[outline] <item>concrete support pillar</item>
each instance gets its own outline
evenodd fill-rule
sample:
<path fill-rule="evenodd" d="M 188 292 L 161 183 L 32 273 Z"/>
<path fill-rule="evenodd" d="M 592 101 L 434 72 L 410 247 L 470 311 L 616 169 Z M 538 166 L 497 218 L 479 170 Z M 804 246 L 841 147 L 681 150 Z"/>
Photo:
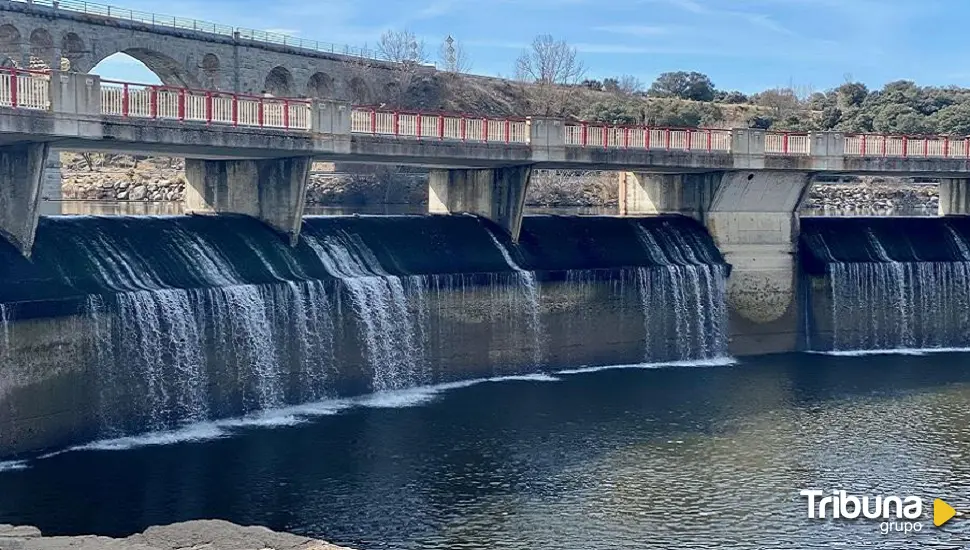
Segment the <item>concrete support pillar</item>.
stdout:
<path fill-rule="evenodd" d="M 761 129 L 733 129 L 732 136 L 731 152 L 734 168 L 739 169 L 763 169 L 765 165 L 766 154 L 765 153 L 765 131 Z"/>
<path fill-rule="evenodd" d="M 809 149 L 809 157 L 811 164 L 811 169 L 819 171 L 840 171 L 845 169 L 845 141 L 844 134 L 837 132 L 815 132 L 810 134 Z"/>
<path fill-rule="evenodd" d="M 808 193 L 811 177 L 809 173 L 752 170 L 694 174 L 661 174 L 627 173 L 620 176 L 621 215 L 675 213 L 693 217 L 705 224 L 732 270 L 727 286 L 727 294 L 731 332 L 731 352 L 737 354 L 792 351 L 797 347 L 798 322 L 796 293 L 795 246 L 798 234 L 797 210 Z M 751 140 L 753 144 L 764 143 L 756 135 Z"/>
<path fill-rule="evenodd" d="M 307 156 L 290 158 L 251 160 L 210 160 L 186 159 L 185 175 L 188 181 L 185 193 L 185 211 L 192 213 L 232 213 L 248 215 L 256 218 L 286 235 L 291 245 L 295 245 L 299 238 L 312 158 Z"/>
<path fill-rule="evenodd" d="M 45 171 L 49 154 L 49 143 L 34 143 L 0 148 L 0 235 L 16 247 L 26 257 L 30 256 L 35 236 L 39 214 L 39 206 Z"/>
<path fill-rule="evenodd" d="M 664 213 L 679 213 L 703 221 L 703 217 L 712 203 L 714 194 L 721 179 L 721 173 L 689 174 L 670 174 L 619 172 L 619 215 L 646 215 Z"/>
<path fill-rule="evenodd" d="M 565 126 L 563 120 L 543 117 L 531 117 L 528 121 L 531 147 L 534 161 L 562 161 L 566 158 L 565 137 Z"/>
<path fill-rule="evenodd" d="M 778 352 L 794 350 L 797 345 L 798 319 L 796 293 L 797 278 L 795 256 L 798 233 L 798 209 L 808 193 L 812 176 L 808 173 L 763 171 L 733 171 L 723 174 L 706 217 L 707 227 L 732 270 L 727 288 L 728 302 L 731 317 L 732 351 L 738 354 L 754 352 Z"/>
<path fill-rule="evenodd" d="M 431 170 L 429 177 L 429 213 L 449 213 L 464 212 L 476 214 L 491 220 L 508 232 L 514 242 L 519 238 L 525 202 L 525 196 L 532 170 L 530 165 L 488 169 L 461 169 Z"/>
<path fill-rule="evenodd" d="M 940 216 L 970 215 L 970 179 L 960 178 L 941 178 L 939 186 L 939 198 L 938 211 Z"/>

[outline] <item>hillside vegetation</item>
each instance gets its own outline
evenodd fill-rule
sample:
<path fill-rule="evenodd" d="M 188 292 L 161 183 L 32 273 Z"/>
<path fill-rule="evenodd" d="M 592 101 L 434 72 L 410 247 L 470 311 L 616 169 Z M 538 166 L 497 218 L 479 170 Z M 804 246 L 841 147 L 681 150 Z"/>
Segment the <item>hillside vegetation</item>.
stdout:
<path fill-rule="evenodd" d="M 378 49 L 387 60 L 395 62 L 399 78 L 385 93 L 377 93 L 379 101 L 391 107 L 456 111 L 495 116 L 545 115 L 610 124 L 695 127 L 748 127 L 796 131 L 827 130 L 905 134 L 970 135 L 970 89 L 955 87 L 923 87 L 905 79 L 889 83 L 879 90 L 870 90 L 865 84 L 847 79 L 844 84 L 827 91 L 797 90 L 787 86 L 749 95 L 736 91 L 718 89 L 712 79 L 702 73 L 679 71 L 660 74 L 648 88 L 629 74 L 600 80 L 585 79 L 586 71 L 575 48 L 548 35 L 538 36 L 516 61 L 514 80 L 467 74 L 469 62 L 458 42 L 448 42 L 442 52 L 442 71 L 420 71 L 420 64 L 427 62 L 423 44 L 410 31 L 388 32 L 382 36 Z"/>

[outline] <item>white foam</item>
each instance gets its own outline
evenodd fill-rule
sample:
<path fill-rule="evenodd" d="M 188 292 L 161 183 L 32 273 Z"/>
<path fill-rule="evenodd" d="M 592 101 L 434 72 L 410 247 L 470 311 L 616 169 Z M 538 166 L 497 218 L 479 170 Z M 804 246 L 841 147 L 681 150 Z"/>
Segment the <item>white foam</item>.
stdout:
<path fill-rule="evenodd" d="M 561 380 L 561 379 L 546 373 L 534 373 L 536 374 L 513 375 L 490 378 L 484 381 L 489 382 L 525 381 L 544 382 L 556 382 Z"/>
<path fill-rule="evenodd" d="M 970 352 L 970 348 L 951 347 L 947 348 L 907 348 L 885 349 L 842 350 L 826 351 L 813 351 L 808 353 L 842 357 L 859 357 L 877 355 L 890 355 L 919 356 L 937 353 L 965 353 Z"/>
<path fill-rule="evenodd" d="M 26 461 L 21 460 L 19 461 L 10 461 L 0 462 L 0 472 L 13 471 L 18 470 L 22 470 L 28 468 L 28 465 Z"/>
<path fill-rule="evenodd" d="M 737 360 L 731 357 L 716 358 L 701 360 L 692 360 L 665 362 L 621 365 L 614 365 L 587 367 L 572 369 L 561 370 L 554 373 L 560 375 L 571 375 L 593 373 L 607 370 L 624 369 L 654 369 L 680 367 L 697 367 L 701 368 L 712 367 L 729 366 L 737 364 Z"/>

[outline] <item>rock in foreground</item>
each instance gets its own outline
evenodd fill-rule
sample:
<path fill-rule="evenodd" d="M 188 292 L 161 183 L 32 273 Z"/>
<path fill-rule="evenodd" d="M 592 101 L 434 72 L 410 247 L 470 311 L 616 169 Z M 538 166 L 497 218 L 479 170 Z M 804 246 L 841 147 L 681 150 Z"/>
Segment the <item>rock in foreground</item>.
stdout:
<path fill-rule="evenodd" d="M 150 527 L 144 532 L 122 539 L 94 536 L 58 537 L 44 537 L 35 527 L 0 525 L 0 550 L 247 550 L 350 550 L 332 544 L 292 534 L 274 532 L 266 528 L 254 526 L 245 527 L 219 520 L 198 520 L 163 526 Z"/>

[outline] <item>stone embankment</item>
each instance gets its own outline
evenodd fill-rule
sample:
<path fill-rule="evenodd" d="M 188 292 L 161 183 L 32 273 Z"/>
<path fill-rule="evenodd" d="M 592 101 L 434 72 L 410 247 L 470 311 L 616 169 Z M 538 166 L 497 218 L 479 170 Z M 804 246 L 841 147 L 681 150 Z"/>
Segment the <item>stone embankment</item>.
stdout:
<path fill-rule="evenodd" d="M 939 200 L 939 185 L 931 183 L 927 184 L 899 181 L 878 181 L 870 182 L 864 181 L 860 183 L 817 183 L 813 186 L 805 207 L 810 209 L 839 211 L 843 212 L 860 211 L 910 212 L 917 211 L 935 212 L 938 208 Z"/>
<path fill-rule="evenodd" d="M 36 527 L 0 525 L 0 550 L 351 550 L 321 541 L 291 534 L 275 532 L 263 527 L 244 527 L 220 520 L 196 520 L 164 526 L 151 527 L 141 533 L 122 539 L 94 536 L 56 537 L 44 537 Z"/>

